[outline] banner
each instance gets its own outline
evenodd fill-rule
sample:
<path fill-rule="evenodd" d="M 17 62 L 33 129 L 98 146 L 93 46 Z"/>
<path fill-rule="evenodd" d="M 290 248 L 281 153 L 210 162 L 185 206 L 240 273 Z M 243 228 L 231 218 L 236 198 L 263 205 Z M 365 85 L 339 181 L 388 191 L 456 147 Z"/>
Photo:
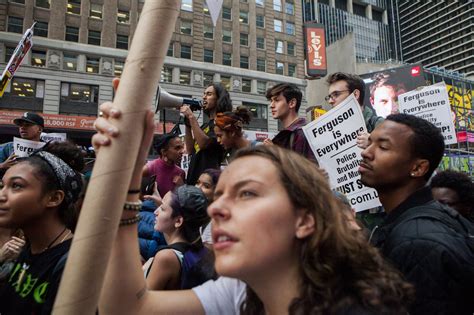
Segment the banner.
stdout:
<path fill-rule="evenodd" d="M 216 27 L 217 21 L 218 20 L 221 9 L 222 8 L 223 0 L 206 0 L 207 6 L 208 6 L 211 17 L 213 24 L 214 27 Z"/>
<path fill-rule="evenodd" d="M 34 22 L 32 26 L 25 32 L 23 36 L 12 55 L 5 69 L 4 70 L 0 79 L 0 97 L 3 96 L 5 90 L 8 84 L 21 64 L 25 56 L 33 45 L 32 39 L 33 33 L 33 29 L 36 22 Z"/>
<path fill-rule="evenodd" d="M 456 131 L 454 126 L 450 104 L 445 83 L 442 82 L 400 95 L 398 99 L 401 113 L 413 115 L 424 119 L 432 123 L 442 131 L 446 145 L 457 143 Z"/>
<path fill-rule="evenodd" d="M 43 142 L 40 142 L 28 140 L 20 138 L 14 137 L 13 143 L 14 151 L 15 155 L 19 157 L 26 157 L 30 155 L 33 151 L 42 147 L 47 143 Z"/>
<path fill-rule="evenodd" d="M 327 64 L 326 53 L 325 34 L 324 25 L 318 23 L 310 22 L 304 24 L 303 29 L 304 27 L 306 62 L 306 68 L 308 77 L 319 78 L 324 77 L 327 73 Z"/>
<path fill-rule="evenodd" d="M 271 132 L 257 131 L 244 130 L 244 136 L 247 140 L 254 141 L 263 142 L 266 138 L 272 139 L 276 134 Z"/>
<path fill-rule="evenodd" d="M 361 158 L 361 149 L 357 146 L 356 141 L 358 134 L 362 132 L 366 132 L 366 128 L 362 112 L 359 104 L 352 94 L 346 100 L 336 107 L 329 111 L 318 119 L 306 125 L 303 129 L 305 135 L 321 168 L 328 172 L 330 184 L 333 189 L 337 189 L 346 195 L 356 211 L 360 211 L 380 206 L 377 193 L 374 189 L 366 187 L 361 183 L 358 169 Z"/>
<path fill-rule="evenodd" d="M 409 91 L 415 90 L 418 87 L 426 85 L 424 77 L 422 65 L 420 64 L 413 65 L 406 65 L 401 67 L 386 69 L 382 71 L 374 72 L 363 74 L 361 76 L 365 84 L 365 90 L 364 105 L 371 105 L 375 110 L 378 116 L 385 117 L 399 112 L 398 96 Z"/>

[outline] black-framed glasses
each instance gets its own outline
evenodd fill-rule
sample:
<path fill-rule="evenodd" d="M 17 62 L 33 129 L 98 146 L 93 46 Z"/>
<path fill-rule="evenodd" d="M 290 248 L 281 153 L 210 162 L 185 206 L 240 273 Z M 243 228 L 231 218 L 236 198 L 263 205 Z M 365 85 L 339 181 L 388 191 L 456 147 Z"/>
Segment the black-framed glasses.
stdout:
<path fill-rule="evenodd" d="M 339 91 L 334 91 L 328 95 L 324 98 L 327 102 L 331 99 L 335 100 L 337 98 L 343 93 L 346 92 L 350 92 L 350 90 L 343 90 Z"/>

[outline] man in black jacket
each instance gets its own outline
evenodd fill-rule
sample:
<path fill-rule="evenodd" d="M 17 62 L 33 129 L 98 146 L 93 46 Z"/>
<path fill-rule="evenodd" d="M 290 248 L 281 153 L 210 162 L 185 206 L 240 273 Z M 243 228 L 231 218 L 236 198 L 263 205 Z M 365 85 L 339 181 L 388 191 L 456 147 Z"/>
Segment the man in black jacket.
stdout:
<path fill-rule="evenodd" d="M 433 200 L 430 189 L 425 185 L 439 163 L 444 151 L 444 140 L 439 130 L 429 122 L 413 116 L 403 114 L 389 115 L 386 120 L 371 133 L 368 146 L 362 153 L 363 160 L 359 169 L 362 181 L 365 185 L 376 189 L 387 216 L 382 225 L 373 229 L 370 242 L 380 249 L 385 258 L 395 265 L 416 288 L 416 299 L 410 310 L 410 314 L 474 314 L 474 239 L 473 226 L 455 211 Z"/>

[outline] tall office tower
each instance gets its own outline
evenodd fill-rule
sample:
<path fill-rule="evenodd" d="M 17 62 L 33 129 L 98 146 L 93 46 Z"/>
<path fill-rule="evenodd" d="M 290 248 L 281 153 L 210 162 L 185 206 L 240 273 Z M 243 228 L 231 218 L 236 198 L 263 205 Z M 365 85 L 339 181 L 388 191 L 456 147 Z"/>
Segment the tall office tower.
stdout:
<path fill-rule="evenodd" d="M 448 0 L 440 1 L 420 1 L 396 0 L 392 4 L 395 18 L 395 30 L 397 51 L 400 51 L 400 58 L 403 62 L 410 63 L 420 62 L 426 67 L 435 67 L 457 72 L 469 78 L 474 78 L 474 0 L 464 0 L 452 1 Z"/>
<path fill-rule="evenodd" d="M 111 83 L 113 77 L 121 75 L 126 58 L 145 0 L 0 0 L 0 68 L 5 67 L 24 31 L 36 21 L 33 39 L 34 45 L 0 101 L 0 118 L 9 115 L 9 111 L 37 111 L 49 116 L 56 125 L 47 127 L 89 139 L 92 132 L 92 121 L 97 116 L 98 104 L 112 99 L 113 93 Z M 160 85 L 170 93 L 189 98 L 201 98 L 205 86 L 213 82 L 220 82 L 225 85 L 231 94 L 234 105 L 246 105 L 254 115 L 249 129 L 265 131 L 277 131 L 277 122 L 269 117 L 265 93 L 268 87 L 281 82 L 291 82 L 304 89 L 306 85 L 304 63 L 301 2 L 296 0 L 224 0 L 217 26 L 213 26 L 205 0 L 182 0 L 179 15 L 163 67 Z M 176 122 L 180 115 L 170 109 L 166 116 L 167 121 Z M 70 128 L 74 119 L 86 121 L 84 129 Z M 17 128 L 3 124 L 1 134 L 16 132 Z M 300 113 L 304 113 L 306 103 L 305 99 Z"/>
<path fill-rule="evenodd" d="M 389 24 L 390 18 L 388 10 L 389 8 L 389 1 L 381 0 L 364 0 L 360 1 L 344 0 L 302 0 L 303 4 L 303 21 L 316 21 L 323 24 L 325 27 L 327 45 L 329 45 L 345 36 L 349 33 L 353 33 L 355 38 L 355 56 L 357 61 L 368 62 L 383 62 L 395 58 L 393 47 L 393 38 L 391 35 Z"/>

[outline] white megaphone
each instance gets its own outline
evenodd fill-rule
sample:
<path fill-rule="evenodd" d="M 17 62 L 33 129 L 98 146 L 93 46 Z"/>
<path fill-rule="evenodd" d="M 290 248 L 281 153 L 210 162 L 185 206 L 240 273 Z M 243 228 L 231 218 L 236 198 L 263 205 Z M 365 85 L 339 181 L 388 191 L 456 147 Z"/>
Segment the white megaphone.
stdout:
<path fill-rule="evenodd" d="M 192 111 L 201 110 L 202 106 L 200 101 L 196 99 L 191 99 L 173 95 L 164 90 L 163 88 L 159 87 L 158 89 L 157 98 L 156 103 L 157 101 L 157 110 L 168 108 L 173 108 L 177 109 L 184 105 L 189 105 Z"/>

